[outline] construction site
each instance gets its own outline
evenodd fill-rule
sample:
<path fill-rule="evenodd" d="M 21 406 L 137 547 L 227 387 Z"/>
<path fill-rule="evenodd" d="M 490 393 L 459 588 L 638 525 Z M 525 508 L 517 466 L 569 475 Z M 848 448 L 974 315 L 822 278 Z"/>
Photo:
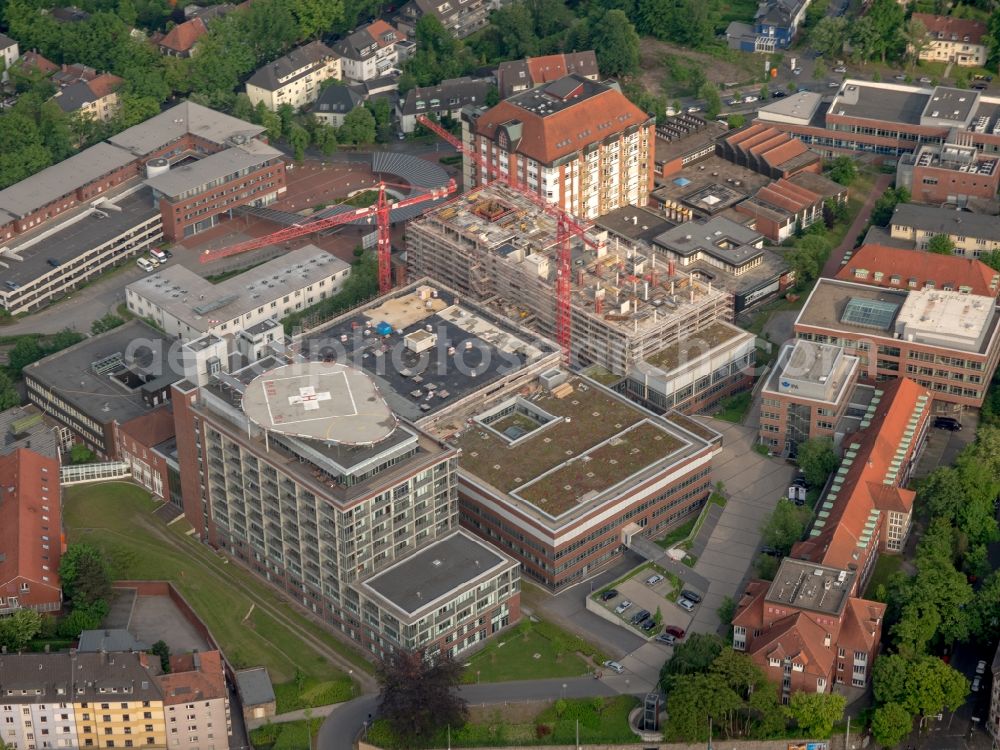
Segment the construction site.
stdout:
<path fill-rule="evenodd" d="M 558 221 L 520 193 L 495 183 L 466 194 L 410 222 L 406 231 L 407 266 L 411 278 L 426 276 L 443 282 L 454 290 L 547 337 L 557 338 L 557 283 L 559 263 Z M 592 230 L 571 240 L 571 356 L 575 365 L 597 364 L 620 376 L 634 363 L 718 320 L 732 321 L 733 303 L 730 294 L 676 270 L 673 263 L 608 241 L 606 232 Z"/>

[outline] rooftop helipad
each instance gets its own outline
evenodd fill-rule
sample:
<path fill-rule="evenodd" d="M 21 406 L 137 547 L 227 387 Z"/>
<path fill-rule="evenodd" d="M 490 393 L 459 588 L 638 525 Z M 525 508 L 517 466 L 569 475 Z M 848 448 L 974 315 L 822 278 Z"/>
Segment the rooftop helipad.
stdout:
<path fill-rule="evenodd" d="M 353 367 L 334 363 L 307 362 L 281 366 L 260 375 L 247 386 L 242 401 L 244 411 L 250 420 L 269 432 L 348 445 L 370 445 L 387 438 L 396 428 L 397 420 L 371 379 L 365 373 Z"/>

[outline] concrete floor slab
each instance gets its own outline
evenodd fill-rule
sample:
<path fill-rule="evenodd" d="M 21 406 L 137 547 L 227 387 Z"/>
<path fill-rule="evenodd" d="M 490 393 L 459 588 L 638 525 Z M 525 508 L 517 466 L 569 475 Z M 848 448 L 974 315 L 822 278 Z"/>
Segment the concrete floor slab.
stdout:
<path fill-rule="evenodd" d="M 172 653 L 188 653 L 196 650 L 201 651 L 209 650 L 209 645 L 182 615 L 170 599 L 164 596 L 138 596 L 135 601 L 129 630 L 139 640 L 151 644 L 164 639 Z"/>

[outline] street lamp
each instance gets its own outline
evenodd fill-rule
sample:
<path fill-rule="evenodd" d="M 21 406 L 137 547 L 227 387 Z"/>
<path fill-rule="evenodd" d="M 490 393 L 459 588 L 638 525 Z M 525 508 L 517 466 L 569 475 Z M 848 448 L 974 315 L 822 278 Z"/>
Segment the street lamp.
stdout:
<path fill-rule="evenodd" d="M 562 698 L 565 699 L 565 694 L 567 686 L 566 682 L 565 684 L 564 682 L 562 685 Z"/>

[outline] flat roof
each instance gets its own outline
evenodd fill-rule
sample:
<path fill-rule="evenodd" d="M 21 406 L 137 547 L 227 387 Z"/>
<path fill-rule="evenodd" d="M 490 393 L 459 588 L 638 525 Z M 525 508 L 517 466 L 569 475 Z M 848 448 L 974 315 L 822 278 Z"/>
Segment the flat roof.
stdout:
<path fill-rule="evenodd" d="M 142 383 L 136 383 L 140 379 L 176 381 L 183 377 L 182 373 L 173 373 L 167 365 L 173 359 L 168 356 L 173 340 L 139 319 L 135 319 L 108 332 L 94 336 L 28 366 L 23 370 L 26 376 L 37 379 L 61 398 L 87 416 L 102 424 L 116 420 L 121 424 L 152 410 L 142 399 Z M 124 375 L 127 371 L 138 374 L 127 383 L 114 376 L 119 372 Z M 97 363 L 106 363 L 106 367 L 93 367 Z"/>
<path fill-rule="evenodd" d="M 397 420 L 369 377 L 356 368 L 337 363 L 303 362 L 278 367 L 260 375 L 246 387 L 242 403 L 244 411 L 250 420 L 269 432 L 349 445 L 369 445 L 378 443 L 390 436 L 397 426 Z"/>
<path fill-rule="evenodd" d="M 855 377 L 860 361 L 858 357 L 846 354 L 841 347 L 798 339 L 783 345 L 779 353 L 777 364 L 769 373 L 764 390 L 769 392 L 807 400 L 841 404 L 849 389 L 855 381 Z"/>
<path fill-rule="evenodd" d="M 184 101 L 143 122 L 121 132 L 108 139 L 108 143 L 121 148 L 136 156 L 145 156 L 189 134 L 197 136 L 217 145 L 221 145 L 238 135 L 247 140 L 264 132 L 265 128 L 189 101 Z"/>
<path fill-rule="evenodd" d="M 144 187 L 121 198 L 109 197 L 108 202 L 122 210 L 102 210 L 104 217 L 94 212 L 89 205 L 78 207 L 59 215 L 59 219 L 51 220 L 40 228 L 47 233 L 42 237 L 37 233 L 22 235 L 8 242 L 8 246 L 22 258 L 22 262 L 8 262 L 3 274 L 4 279 L 13 281 L 23 286 L 47 275 L 57 277 L 66 273 L 66 269 L 51 266 L 49 259 L 55 260 L 62 266 L 84 254 L 160 214 L 159 209 L 154 205 L 151 192 Z M 76 220 L 82 213 L 92 213 L 88 217 Z"/>
<path fill-rule="evenodd" d="M 667 199 L 687 204 L 699 211 L 704 208 L 690 203 L 705 189 L 714 186 L 718 186 L 744 198 L 771 182 L 770 178 L 728 161 L 716 155 L 712 155 L 684 167 L 681 171 L 666 178 L 657 177 L 653 196 L 661 201 Z"/>
<path fill-rule="evenodd" d="M 550 391 L 539 384 L 534 392 L 508 400 L 477 416 L 454 442 L 462 451 L 459 462 L 461 470 L 503 492 L 551 526 L 572 510 L 588 509 L 607 498 L 604 494 L 642 471 L 681 460 L 706 446 L 698 437 L 685 434 L 648 411 L 582 377 L 574 376 Z"/>
<path fill-rule="evenodd" d="M 262 705 L 275 701 L 275 696 L 270 678 L 265 666 L 235 671 L 235 676 L 241 699 L 245 705 Z"/>
<path fill-rule="evenodd" d="M 505 567 L 515 567 L 517 563 L 492 546 L 477 539 L 463 530 L 456 531 L 419 549 L 388 568 L 363 581 L 359 586 L 370 590 L 411 618 L 425 608 L 438 607 L 482 577 L 497 574 Z"/>
<path fill-rule="evenodd" d="M 78 188 L 131 163 L 136 159 L 134 155 L 111 144 L 102 142 L 88 148 L 60 162 L 38 172 L 0 191 L 0 209 L 15 217 L 23 217 L 38 209 L 72 193 Z M 92 200 L 98 200 L 96 195 Z"/>
<path fill-rule="evenodd" d="M 698 128 L 689 130 L 685 134 L 678 133 L 668 139 L 657 135 L 655 148 L 655 161 L 662 163 L 666 163 L 706 148 L 714 144 L 716 140 L 727 132 L 728 127 L 713 120 Z M 669 127 L 675 118 L 668 118 L 666 123 Z M 682 125 L 687 130 L 687 124 Z M 664 132 L 672 132 L 668 130 Z"/>
<path fill-rule="evenodd" d="M 665 348 L 645 358 L 646 363 L 659 368 L 665 372 L 669 372 L 684 363 L 681 359 L 681 352 L 685 354 L 685 359 L 690 359 L 692 348 L 696 349 L 696 356 L 703 355 L 715 348 L 735 339 L 753 335 L 728 323 L 721 321 L 715 321 L 707 326 L 689 334 L 682 339 L 671 344 Z"/>
<path fill-rule="evenodd" d="M 675 226 L 675 223 L 668 220 L 663 216 L 645 208 L 630 205 L 601 216 L 594 220 L 595 226 L 614 234 L 638 242 L 650 242 L 653 238 L 666 229 Z"/>
<path fill-rule="evenodd" d="M 556 346 L 531 333 L 530 338 L 507 320 L 465 302 L 458 304 L 456 295 L 444 286 L 422 281 L 382 297 L 335 320 L 321 330 L 309 333 L 302 341 L 302 355 L 317 359 L 347 360 L 373 378 L 394 412 L 413 423 L 447 409 L 455 402 L 522 368 L 529 363 L 552 356 L 557 352 Z"/>
<path fill-rule="evenodd" d="M 881 335 L 892 339 L 892 332 L 886 331 L 879 333 L 870 326 L 856 325 L 843 320 L 843 315 L 848 303 L 852 300 L 864 300 L 890 303 L 901 307 L 906 300 L 907 292 L 853 283 L 820 278 L 799 314 L 794 325 L 804 325 L 848 331 L 866 335 Z"/>
<path fill-rule="evenodd" d="M 157 192 L 169 197 L 175 198 L 210 183 L 227 177 L 243 170 L 254 169 L 282 155 L 280 151 L 264 143 L 252 139 L 243 144 L 225 149 L 180 167 L 172 167 L 166 172 L 146 180 L 145 184 Z"/>
<path fill-rule="evenodd" d="M 684 256 L 688 256 L 698 253 L 705 253 L 734 266 L 739 266 L 762 253 L 762 248 L 753 247 L 753 243 L 761 242 L 764 237 L 760 233 L 725 217 L 715 216 L 705 220 L 697 220 L 684 223 L 667 230 L 656 237 L 653 243 Z"/>
<path fill-rule="evenodd" d="M 920 118 L 920 124 L 925 125 L 967 125 L 978 103 L 979 91 L 937 86 L 927 101 Z"/>
<path fill-rule="evenodd" d="M 878 120 L 888 122 L 915 125 L 921 125 L 921 117 L 933 92 L 932 88 L 923 88 L 883 82 L 873 82 L 854 79 L 849 79 L 844 82 L 832 102 L 826 114 Z"/>
<path fill-rule="evenodd" d="M 324 279 L 350 269 L 349 264 L 311 243 L 215 284 L 179 263 L 171 264 L 128 285 L 127 291 L 139 296 L 197 331 L 206 332 L 220 322 L 236 319 Z"/>
<path fill-rule="evenodd" d="M 784 557 L 765 597 L 768 603 L 789 605 L 816 612 L 836 614 L 841 612 L 850 596 L 857 572 L 835 568 L 815 563 Z"/>
<path fill-rule="evenodd" d="M 769 120 L 789 122 L 798 122 L 802 124 L 808 124 L 815 115 L 820 106 L 823 96 L 819 92 L 801 91 L 770 102 L 760 108 L 758 116 L 765 120 Z"/>
<path fill-rule="evenodd" d="M 56 429 L 46 421 L 44 414 L 33 404 L 11 408 L 0 412 L 0 455 L 6 455 L 20 448 L 29 448 L 33 451 L 49 458 L 56 458 L 58 454 Z"/>

